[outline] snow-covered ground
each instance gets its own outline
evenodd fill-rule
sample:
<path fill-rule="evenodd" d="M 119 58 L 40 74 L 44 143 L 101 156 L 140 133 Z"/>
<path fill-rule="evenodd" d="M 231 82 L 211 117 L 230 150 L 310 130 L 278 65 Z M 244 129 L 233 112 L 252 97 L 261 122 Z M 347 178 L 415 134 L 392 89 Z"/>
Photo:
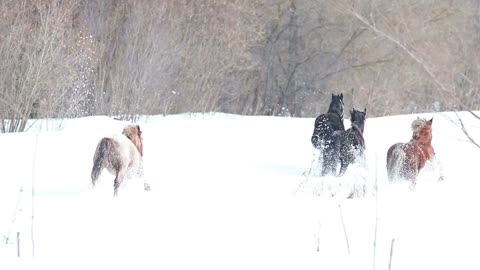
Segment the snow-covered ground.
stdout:
<path fill-rule="evenodd" d="M 143 130 L 145 171 L 152 185 L 152 192 L 143 192 L 141 181 L 130 181 L 120 190 L 118 198 L 113 198 L 113 176 L 104 171 L 96 188 L 90 188 L 90 172 L 96 144 L 102 136 L 120 132 L 125 123 L 101 116 L 59 121 L 51 120 L 37 121 L 26 133 L 0 134 L 0 269 L 109 269 L 120 266 L 133 267 L 137 269 L 388 269 L 390 261 L 392 269 L 480 269 L 480 201 L 479 150 L 462 133 L 454 112 L 418 115 L 404 115 L 367 119 L 365 130 L 367 150 L 366 168 L 353 165 L 342 178 L 318 177 L 315 169 L 310 177 L 304 175 L 310 168 L 316 153 L 310 142 L 314 119 L 248 116 L 221 114 L 188 114 L 142 118 L 139 122 Z M 433 143 L 439 162 L 427 166 L 421 174 L 415 192 L 402 184 L 388 184 L 386 180 L 385 157 L 388 147 L 395 142 L 407 142 L 411 136 L 410 123 L 418 116 L 433 117 Z M 480 122 L 467 113 L 460 113 L 471 136 L 480 142 Z M 350 185 L 364 181 L 368 190 L 365 197 L 346 199 Z M 441 172 L 444 176 L 444 182 L 436 182 Z M 376 182 L 379 186 L 376 193 L 373 188 Z"/>

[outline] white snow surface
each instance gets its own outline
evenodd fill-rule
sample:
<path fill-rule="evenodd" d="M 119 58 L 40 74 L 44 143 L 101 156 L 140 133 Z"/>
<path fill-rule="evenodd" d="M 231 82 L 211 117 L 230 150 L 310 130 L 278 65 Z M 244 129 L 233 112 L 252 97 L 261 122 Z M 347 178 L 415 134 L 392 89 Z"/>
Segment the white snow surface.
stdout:
<path fill-rule="evenodd" d="M 126 123 L 104 116 L 97 116 L 59 121 L 51 119 L 35 121 L 26 133 L 0 134 L 0 264 L 1 269 L 112 269 L 119 267 L 140 269 L 390 269 L 480 269 L 480 199 L 479 148 L 473 145 L 462 132 L 455 112 L 444 112 L 367 118 L 364 134 L 367 148 L 365 166 L 352 165 L 343 177 L 318 177 L 317 162 L 311 162 L 319 155 L 310 142 L 314 119 L 231 115 L 216 113 L 142 117 L 138 122 L 143 130 L 145 173 L 152 187 L 150 192 L 143 191 L 143 182 L 134 178 L 121 187 L 118 197 L 113 197 L 113 175 L 104 170 L 96 187 L 91 187 L 90 175 L 96 143 L 104 136 L 120 133 Z M 388 147 L 397 142 L 407 142 L 411 136 L 410 123 L 417 117 L 433 117 L 433 143 L 438 159 L 428 164 L 419 176 L 417 188 L 412 191 L 405 183 L 389 184 L 386 179 L 385 159 Z M 460 112 L 460 116 L 472 138 L 480 143 L 480 121 L 467 112 Z M 347 199 L 352 185 L 365 184 L 366 195 Z M 313 163 L 311 175 L 306 177 Z M 445 181 L 437 181 L 441 174 Z"/>

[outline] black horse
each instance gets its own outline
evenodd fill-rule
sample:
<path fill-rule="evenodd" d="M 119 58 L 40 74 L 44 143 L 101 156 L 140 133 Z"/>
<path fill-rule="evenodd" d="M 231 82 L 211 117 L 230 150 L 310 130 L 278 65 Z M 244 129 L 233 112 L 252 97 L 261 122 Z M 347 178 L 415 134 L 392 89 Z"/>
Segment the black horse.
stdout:
<path fill-rule="evenodd" d="M 339 176 L 342 176 L 346 171 L 349 165 L 355 162 L 357 158 L 363 156 L 365 151 L 365 141 L 363 135 L 366 118 L 366 107 L 363 112 L 358 110 L 354 109 L 350 111 L 351 117 L 351 127 L 347 130 L 339 135 L 340 137 L 340 146 L 337 150 L 340 154 L 340 160 L 341 166 Z"/>
<path fill-rule="evenodd" d="M 340 162 L 339 155 L 335 150 L 339 148 L 339 134 L 345 130 L 343 120 L 344 122 L 344 111 L 343 92 L 339 95 L 332 94 L 330 105 L 327 113 L 318 116 L 315 121 L 313 134 L 311 138 L 311 142 L 313 146 L 321 151 L 323 158 L 321 176 L 331 173 L 336 176 L 337 167 Z"/>

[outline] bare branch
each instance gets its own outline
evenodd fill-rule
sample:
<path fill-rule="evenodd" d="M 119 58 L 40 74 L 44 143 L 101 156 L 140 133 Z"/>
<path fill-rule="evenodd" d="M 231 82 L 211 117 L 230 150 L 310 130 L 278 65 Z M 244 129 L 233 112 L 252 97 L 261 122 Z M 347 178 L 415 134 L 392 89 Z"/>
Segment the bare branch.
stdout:
<path fill-rule="evenodd" d="M 455 112 L 461 126 L 461 129 L 464 134 L 472 144 L 473 144 L 478 148 L 480 148 L 480 145 L 474 140 L 466 129 L 466 128 L 463 121 L 457 112 Z"/>
<path fill-rule="evenodd" d="M 468 112 L 473 116 L 479 120 L 480 120 L 480 116 L 475 113 L 474 112 L 469 110 Z"/>

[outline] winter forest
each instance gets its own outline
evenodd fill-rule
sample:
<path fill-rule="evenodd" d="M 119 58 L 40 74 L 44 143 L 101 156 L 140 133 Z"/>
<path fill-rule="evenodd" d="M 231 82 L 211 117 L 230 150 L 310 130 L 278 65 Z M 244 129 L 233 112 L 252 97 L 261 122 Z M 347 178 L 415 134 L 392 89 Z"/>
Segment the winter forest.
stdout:
<path fill-rule="evenodd" d="M 344 92 L 347 107 L 369 107 L 369 117 L 426 112 L 474 110 L 480 106 L 480 80 L 478 76 L 480 65 L 480 2 L 475 0 L 416 1 L 360 0 L 210 0 L 206 1 L 172 0 L 1 0 L 0 8 L 0 119 L 15 119 L 0 124 L 2 132 L 23 131 L 29 118 L 68 118 L 95 115 L 113 115 L 125 120 L 135 120 L 138 115 L 169 114 L 188 112 L 221 112 L 245 115 L 261 115 L 313 117 L 326 110 L 331 93 Z"/>

